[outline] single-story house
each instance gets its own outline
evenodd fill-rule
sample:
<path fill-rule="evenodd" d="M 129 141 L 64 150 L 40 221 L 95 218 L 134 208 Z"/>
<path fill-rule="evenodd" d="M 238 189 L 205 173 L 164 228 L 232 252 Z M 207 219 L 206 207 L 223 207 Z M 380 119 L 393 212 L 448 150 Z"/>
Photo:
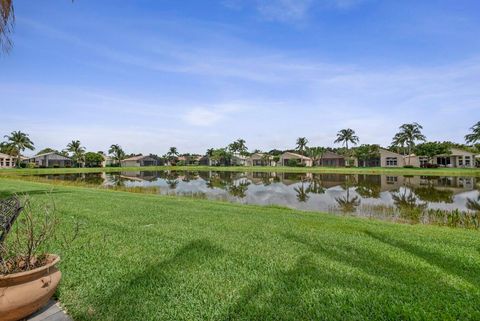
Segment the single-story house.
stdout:
<path fill-rule="evenodd" d="M 37 167 L 71 167 L 75 164 L 72 159 L 66 156 L 60 154 L 56 152 L 48 152 L 50 153 L 45 153 L 37 155 L 27 159 L 26 162 L 32 163 Z"/>
<path fill-rule="evenodd" d="M 455 148 L 451 148 L 449 154 L 436 155 L 430 160 L 430 164 L 437 165 L 440 167 L 446 167 L 469 168 L 474 168 L 476 165 L 475 159 L 476 155 L 475 154 L 461 149 Z M 405 163 L 418 167 L 424 166 L 425 164 L 429 163 L 429 158 L 425 156 L 419 155 L 411 155 L 405 157 Z"/>
<path fill-rule="evenodd" d="M 233 155 L 231 159 L 231 165 L 234 166 L 245 166 L 247 158 L 245 156 L 239 155 Z"/>
<path fill-rule="evenodd" d="M 102 154 L 103 160 L 101 164 L 101 167 L 108 167 L 116 164 L 117 162 L 116 160 L 109 156 Z"/>
<path fill-rule="evenodd" d="M 309 157 L 295 153 L 291 152 L 285 152 L 280 156 L 280 160 L 279 161 L 282 166 L 289 166 L 292 162 L 296 162 L 307 167 L 312 167 L 313 165 L 313 160 Z"/>
<path fill-rule="evenodd" d="M 157 160 L 151 156 L 147 156 L 139 155 L 140 156 L 135 156 L 128 158 L 125 159 L 121 161 L 121 167 L 136 167 L 153 166 L 157 166 L 158 164 Z"/>
<path fill-rule="evenodd" d="M 206 156 L 203 156 L 199 159 L 198 164 L 202 166 L 212 166 L 214 165 L 213 162 L 209 156 L 205 155 Z"/>
<path fill-rule="evenodd" d="M 7 154 L 1 153 L 0 154 L 0 168 L 11 168 L 15 167 L 16 163 L 16 157 Z"/>
<path fill-rule="evenodd" d="M 180 162 L 185 165 L 198 165 L 200 160 L 202 159 L 202 156 L 198 155 L 191 155 L 189 156 L 181 156 L 177 157 L 177 162 Z"/>
<path fill-rule="evenodd" d="M 394 152 L 381 148 L 380 147 L 378 156 L 366 160 L 360 159 L 355 159 L 355 166 L 362 167 L 401 167 L 405 166 L 405 160 L 404 156 Z"/>
<path fill-rule="evenodd" d="M 344 167 L 346 163 L 345 161 L 345 157 L 343 156 L 330 151 L 326 151 L 322 156 L 321 158 L 315 161 L 315 165 L 317 166 L 334 167 Z"/>
<path fill-rule="evenodd" d="M 273 157 L 267 154 L 261 153 L 254 153 L 248 157 L 245 162 L 246 167 L 247 166 L 275 166 L 275 162 L 273 161 Z"/>

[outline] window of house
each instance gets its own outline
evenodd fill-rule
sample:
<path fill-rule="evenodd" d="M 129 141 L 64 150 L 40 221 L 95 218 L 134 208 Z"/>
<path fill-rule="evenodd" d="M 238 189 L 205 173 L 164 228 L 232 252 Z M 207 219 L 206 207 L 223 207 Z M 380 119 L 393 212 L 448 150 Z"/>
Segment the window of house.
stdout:
<path fill-rule="evenodd" d="M 386 160 L 386 166 L 396 166 L 398 165 L 398 161 L 396 157 L 387 157 Z"/>
<path fill-rule="evenodd" d="M 465 156 L 465 166 L 471 166 L 471 157 L 469 156 Z"/>
<path fill-rule="evenodd" d="M 398 177 L 394 176 L 386 176 L 386 180 L 387 184 L 393 184 L 397 182 L 398 181 Z"/>
<path fill-rule="evenodd" d="M 442 166 L 446 166 L 451 164 L 450 157 L 438 157 L 437 160 L 437 164 Z"/>
<path fill-rule="evenodd" d="M 426 166 L 424 165 L 428 164 L 428 157 L 421 157 L 419 158 L 420 166 Z"/>
<path fill-rule="evenodd" d="M 463 166 L 463 158 L 460 157 L 459 159 L 459 163 L 458 161 L 459 166 Z"/>

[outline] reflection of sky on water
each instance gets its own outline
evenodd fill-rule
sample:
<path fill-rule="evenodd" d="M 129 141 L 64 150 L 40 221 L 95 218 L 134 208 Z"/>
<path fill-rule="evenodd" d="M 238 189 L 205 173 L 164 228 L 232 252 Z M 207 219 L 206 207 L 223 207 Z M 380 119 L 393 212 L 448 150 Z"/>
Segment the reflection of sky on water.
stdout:
<path fill-rule="evenodd" d="M 207 187 L 207 180 L 194 176 L 188 181 L 183 181 L 181 176 L 176 179 L 172 179 L 149 177 L 150 181 L 143 180 L 139 177 L 133 176 L 129 179 L 124 180 L 123 184 L 127 187 L 157 187 L 160 194 L 193 195 L 204 195 L 208 198 L 249 204 L 272 205 L 286 206 L 303 210 L 326 211 L 331 211 L 338 208 L 338 199 L 351 200 L 357 197 L 360 201 L 357 209 L 379 206 L 395 206 L 394 195 L 414 195 L 416 204 L 428 204 L 426 208 L 467 211 L 467 198 L 476 199 L 479 195 L 478 190 L 467 190 L 474 188 L 471 177 L 466 180 L 462 178 L 457 179 L 461 187 L 452 186 L 452 178 L 443 178 L 438 181 L 447 186 L 441 186 L 434 190 L 447 191 L 451 197 L 451 203 L 440 201 L 429 201 L 421 200 L 415 193 L 415 188 L 425 186 L 412 183 L 414 179 L 408 178 L 408 187 L 402 186 L 395 188 L 387 184 L 380 186 L 380 190 L 385 188 L 391 190 L 383 190 L 378 192 L 378 197 L 363 197 L 356 191 L 357 185 L 353 184 L 348 188 L 348 192 L 342 187 L 340 182 L 336 185 L 328 182 L 329 187 L 325 187 L 322 193 L 316 193 L 308 192 L 308 187 L 312 181 L 299 181 L 295 182 L 290 176 L 287 184 L 280 181 L 266 185 L 251 180 L 238 174 L 231 174 L 240 176 L 223 181 L 223 188 L 215 187 L 211 188 Z M 244 187 L 244 197 L 234 196 L 229 190 L 229 186 L 239 186 L 242 182 L 249 185 Z M 107 185 L 119 178 L 107 173 L 106 178 Z M 298 191 L 304 191 L 307 196 L 299 202 Z M 221 178 L 215 176 L 216 181 L 222 182 Z"/>

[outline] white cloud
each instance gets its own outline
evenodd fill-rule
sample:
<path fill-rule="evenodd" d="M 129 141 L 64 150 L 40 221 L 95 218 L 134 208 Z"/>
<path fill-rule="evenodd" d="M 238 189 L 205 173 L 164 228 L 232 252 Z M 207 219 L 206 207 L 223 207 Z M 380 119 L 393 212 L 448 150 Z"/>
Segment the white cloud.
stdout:
<path fill-rule="evenodd" d="M 258 10 L 262 16 L 269 20 L 276 20 L 284 22 L 287 21 L 296 21 L 305 19 L 308 11 L 311 7 L 314 1 L 310 0 L 260 0 L 257 5 Z"/>
<path fill-rule="evenodd" d="M 350 9 L 368 0 L 249 0 L 225 0 L 221 2 L 228 8 L 235 10 L 239 10 L 243 8 L 253 7 L 264 19 L 272 21 L 289 22 L 300 22 L 305 20 L 309 17 L 309 13 L 315 9 L 341 9 L 343 10 Z"/>
<path fill-rule="evenodd" d="M 225 116 L 221 112 L 207 109 L 208 108 L 198 107 L 187 112 L 184 116 L 184 120 L 188 123 L 192 125 L 199 126 L 208 126 L 212 125 L 221 120 Z"/>

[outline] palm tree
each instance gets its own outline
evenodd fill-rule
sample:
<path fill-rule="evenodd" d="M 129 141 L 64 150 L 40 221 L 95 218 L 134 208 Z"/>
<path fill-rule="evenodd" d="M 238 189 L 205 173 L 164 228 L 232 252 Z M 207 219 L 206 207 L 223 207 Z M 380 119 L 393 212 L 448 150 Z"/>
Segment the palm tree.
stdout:
<path fill-rule="evenodd" d="M 81 142 L 78 140 L 72 140 L 67 146 L 67 150 L 72 153 L 72 157 L 76 164 L 79 166 L 83 163 L 84 154 L 85 152 L 85 148 L 81 146 Z"/>
<path fill-rule="evenodd" d="M 16 166 L 19 167 L 20 165 L 21 157 L 21 153 L 27 149 L 34 150 L 34 143 L 30 140 L 29 135 L 20 131 L 14 131 L 9 135 L 11 136 L 7 135 L 3 136 L 8 140 L 3 144 L 10 150 L 11 154 L 17 155 Z M 1 4 L 2 0 L 0 0 Z"/>
<path fill-rule="evenodd" d="M 231 153 L 236 154 L 240 151 L 238 141 L 234 141 L 234 142 L 228 145 L 228 149 Z"/>
<path fill-rule="evenodd" d="M 11 0 L 0 0 L 0 51 L 7 52 L 11 49 L 12 42 L 9 36 L 13 30 L 15 18 L 14 14 L 13 1 Z"/>
<path fill-rule="evenodd" d="M 168 153 L 167 151 L 167 156 L 171 157 L 175 157 L 179 155 L 178 151 L 176 147 L 170 147 Z"/>
<path fill-rule="evenodd" d="M 410 124 L 404 124 L 399 127 L 400 131 L 395 136 L 398 140 L 406 145 L 408 151 L 408 155 L 411 155 L 412 150 L 415 146 L 415 142 L 420 141 L 426 141 L 426 137 L 420 131 L 424 128 L 419 124 L 415 122 Z M 410 156 L 408 159 L 408 165 L 410 165 Z"/>
<path fill-rule="evenodd" d="M 349 154 L 349 143 L 354 144 L 352 145 L 357 145 L 359 141 L 359 137 L 358 137 L 353 129 L 347 128 L 348 129 L 343 129 L 338 132 L 337 135 L 337 139 L 333 142 L 336 143 L 340 143 L 345 146 L 346 150 L 346 155 L 348 158 Z"/>
<path fill-rule="evenodd" d="M 207 148 L 206 154 L 209 158 L 210 157 L 212 156 L 214 152 L 214 148 L 209 148 L 208 150 Z"/>
<path fill-rule="evenodd" d="M 245 140 L 240 138 L 241 139 L 237 139 L 236 144 L 237 142 L 238 150 L 240 153 L 241 154 L 245 154 L 248 150 L 247 145 L 246 147 L 246 142 Z"/>
<path fill-rule="evenodd" d="M 400 149 L 404 155 L 405 153 L 405 145 L 406 141 L 404 135 L 400 134 L 402 133 L 398 133 L 393 137 L 391 146 L 397 148 L 397 153 L 400 153 Z"/>
<path fill-rule="evenodd" d="M 296 148 L 299 153 L 303 155 L 307 147 L 308 141 L 305 137 L 298 137 L 296 143 Z"/>
<path fill-rule="evenodd" d="M 123 159 L 125 159 L 125 153 L 119 144 L 112 144 L 109 149 L 108 152 L 111 156 L 112 155 L 117 164 L 120 164 Z"/>
<path fill-rule="evenodd" d="M 478 142 L 480 142 L 480 121 L 473 126 L 469 129 L 473 132 L 471 134 L 467 134 L 465 137 L 466 142 L 469 144 L 474 144 Z"/>
<path fill-rule="evenodd" d="M 336 143 L 340 143 L 345 146 L 345 147 L 348 153 L 349 146 L 348 144 L 350 143 L 354 145 L 358 144 L 359 140 L 359 137 L 355 135 L 355 131 L 353 129 L 347 128 L 348 129 L 343 129 L 338 132 L 337 135 L 337 139 L 333 142 Z"/>
<path fill-rule="evenodd" d="M 169 150 L 166 155 L 168 158 L 170 163 L 174 162 L 178 155 L 179 155 L 178 151 L 176 147 L 170 147 Z"/>

